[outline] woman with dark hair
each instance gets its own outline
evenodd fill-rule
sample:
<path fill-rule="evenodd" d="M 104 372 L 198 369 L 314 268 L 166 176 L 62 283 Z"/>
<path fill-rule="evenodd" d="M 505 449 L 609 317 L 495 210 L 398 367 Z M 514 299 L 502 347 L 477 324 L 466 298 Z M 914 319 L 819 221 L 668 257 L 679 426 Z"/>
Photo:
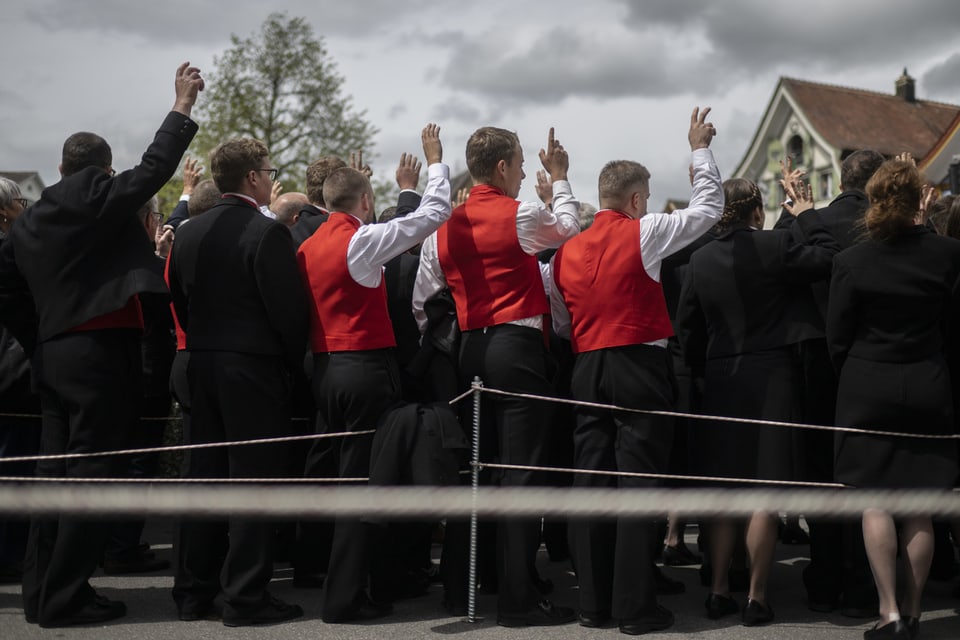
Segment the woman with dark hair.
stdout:
<path fill-rule="evenodd" d="M 692 254 L 677 311 L 677 329 L 688 363 L 704 373 L 703 413 L 711 415 L 800 422 L 801 371 L 795 345 L 816 335 L 812 306 L 798 304 L 796 296 L 808 294 L 808 283 L 829 277 L 832 256 L 840 249 L 813 211 L 809 186 L 784 184 L 797 203 L 789 205 L 804 243 L 798 243 L 790 230 L 760 231 L 764 218 L 762 197 L 756 185 L 747 179 L 731 179 L 723 183 L 725 206 L 717 239 Z M 787 428 L 746 425 L 715 420 L 698 422 L 691 427 L 692 464 L 706 476 L 744 479 L 795 480 L 795 431 Z M 746 544 L 750 561 L 750 588 L 741 619 L 749 626 L 769 623 L 773 618 L 766 591 L 777 535 L 777 514 L 756 511 L 746 525 Z M 715 619 L 737 612 L 740 608 L 729 594 L 728 569 L 738 530 L 738 521 L 718 518 L 707 525 L 713 571 L 711 591 L 705 604 L 708 617 Z"/>
<path fill-rule="evenodd" d="M 897 159 L 885 162 L 866 185 L 870 206 L 865 216 L 867 240 L 840 253 L 835 261 L 830 291 L 826 332 L 831 356 L 839 373 L 836 425 L 900 433 L 949 434 L 953 428 L 953 410 L 948 362 L 949 330 L 955 324 L 960 280 L 960 241 L 934 234 L 925 224 L 920 210 L 922 182 L 914 162 Z M 931 517 L 909 517 L 899 521 L 901 550 L 907 566 L 906 588 L 898 606 L 896 591 L 897 526 L 891 515 L 878 508 L 863 513 L 863 531 L 867 554 L 880 599 L 880 621 L 863 635 L 867 638 L 915 638 L 919 630 L 920 601 L 934 551 Z M 850 486 L 876 488 L 951 488 L 957 474 L 956 448 L 941 440 L 888 435 L 842 433 L 836 436 L 836 480 Z"/>

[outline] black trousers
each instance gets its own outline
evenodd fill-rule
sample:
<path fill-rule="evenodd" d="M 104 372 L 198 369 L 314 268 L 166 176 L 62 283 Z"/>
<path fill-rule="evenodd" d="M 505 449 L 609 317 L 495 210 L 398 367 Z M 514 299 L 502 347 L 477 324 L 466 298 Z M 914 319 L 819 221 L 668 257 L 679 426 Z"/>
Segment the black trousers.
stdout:
<path fill-rule="evenodd" d="M 40 344 L 34 358 L 42 408 L 41 454 L 82 453 L 126 448 L 136 427 L 141 375 L 140 330 L 123 329 L 66 333 Z M 52 623 L 69 616 L 91 601 L 95 594 L 88 581 L 102 555 L 108 531 L 108 522 L 65 515 L 58 517 L 37 517 L 32 520 L 24 565 L 23 596 L 25 614 L 29 619 L 36 618 L 42 623 Z M 37 463 L 36 475 L 44 477 L 83 478 L 121 476 L 129 463 L 129 459 L 110 456 L 46 461 Z"/>
<path fill-rule="evenodd" d="M 4 463 L 2 458 L 37 455 L 40 448 L 41 422 L 37 417 L 10 417 L 0 416 L 0 476 L 30 476 L 34 475 L 35 462 Z M 0 571 L 19 569 L 24 558 L 30 522 L 26 518 L 11 516 L 2 516 L 0 520 Z M 30 387 L 29 376 L 24 377 L 4 393 L 0 395 L 0 412 L 26 414 L 33 416 L 40 416 L 39 397 L 34 394 Z"/>
<path fill-rule="evenodd" d="M 401 393 L 399 373 L 392 349 L 314 354 L 313 392 L 318 412 L 318 425 L 323 432 L 348 432 L 374 429 L 385 411 L 400 400 Z M 378 568 L 370 566 L 371 545 L 380 528 L 357 517 L 336 517 L 331 551 L 324 591 L 323 621 L 337 622 L 352 614 L 364 596 L 371 570 L 376 574 Z M 319 452 L 311 455 L 312 470 L 307 475 L 329 476 L 334 468 L 339 478 L 368 478 L 370 469 L 370 454 L 373 434 L 318 441 Z"/>
<path fill-rule="evenodd" d="M 291 431 L 288 411 L 290 395 L 289 374 L 280 357 L 216 351 L 192 351 L 187 368 L 191 408 L 190 429 L 184 435 L 185 444 L 191 444 L 287 436 Z M 176 540 L 177 567 L 173 590 L 173 598 L 181 610 L 206 605 L 222 590 L 224 597 L 224 610 L 240 614 L 257 610 L 268 602 L 267 586 L 272 577 L 272 555 L 275 525 L 271 521 L 231 518 L 227 521 L 184 520 L 180 524 Z M 184 478 L 269 478 L 290 476 L 289 444 L 268 444 L 189 450 L 184 460 Z"/>
<path fill-rule="evenodd" d="M 478 375 L 485 386 L 506 391 L 552 396 L 554 391 L 547 374 L 545 346 L 542 333 L 533 329 L 511 325 L 498 326 L 464 332 L 461 343 L 460 370 L 462 383 L 468 387 Z M 552 419 L 553 407 L 550 403 L 519 398 L 484 394 L 481 405 L 481 461 L 521 465 L 544 466 L 549 464 L 549 440 L 556 436 Z M 501 520 L 497 526 L 496 561 L 498 589 L 498 612 L 502 614 L 522 613 L 534 607 L 541 597 L 533 581 L 536 572 L 535 561 L 540 542 L 541 523 L 539 518 Z M 494 481 L 502 486 L 545 486 L 551 484 L 547 471 L 505 470 L 495 474 Z"/>
<path fill-rule="evenodd" d="M 654 574 L 655 527 L 653 519 L 627 518 L 612 520 L 576 518 L 570 522 L 571 553 L 579 583 L 581 609 L 588 612 L 608 612 L 616 619 L 630 620 L 651 612 L 656 606 L 656 588 Z M 671 357 L 667 349 L 646 345 L 633 345 L 578 354 L 574 367 L 571 389 L 574 399 L 640 409 L 673 410 L 676 396 Z M 576 469 L 652 473 L 666 472 L 673 440 L 673 418 L 577 407 L 577 425 L 574 435 L 575 465 Z M 614 487 L 637 488 L 658 486 L 656 479 L 576 474 L 574 487 Z"/>

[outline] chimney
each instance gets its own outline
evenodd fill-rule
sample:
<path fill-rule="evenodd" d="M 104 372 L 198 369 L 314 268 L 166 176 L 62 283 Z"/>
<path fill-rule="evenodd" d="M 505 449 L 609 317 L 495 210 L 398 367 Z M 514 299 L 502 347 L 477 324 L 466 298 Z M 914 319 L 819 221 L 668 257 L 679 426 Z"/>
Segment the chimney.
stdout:
<path fill-rule="evenodd" d="M 905 67 L 901 76 L 895 81 L 895 95 L 904 100 L 911 103 L 916 101 L 915 92 L 915 79 L 908 75 L 906 67 Z"/>

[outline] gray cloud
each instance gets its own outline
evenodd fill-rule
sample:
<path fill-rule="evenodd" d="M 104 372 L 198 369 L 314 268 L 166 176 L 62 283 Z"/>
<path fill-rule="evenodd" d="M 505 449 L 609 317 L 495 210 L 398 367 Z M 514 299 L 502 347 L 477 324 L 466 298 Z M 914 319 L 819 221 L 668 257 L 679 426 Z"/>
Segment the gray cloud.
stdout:
<path fill-rule="evenodd" d="M 388 118 L 392 120 L 396 119 L 407 112 L 407 106 L 404 104 L 399 102 L 394 104 L 389 108 L 388 113 Z"/>
<path fill-rule="evenodd" d="M 960 95 L 960 53 L 955 53 L 939 64 L 933 67 L 923 74 L 921 82 L 924 93 L 934 97 L 942 97 L 956 100 Z"/>
<path fill-rule="evenodd" d="M 432 112 L 431 118 L 441 123 L 453 121 L 467 123 L 475 123 L 481 120 L 481 112 L 474 104 L 467 100 L 455 95 L 450 97 L 444 101 L 436 104 Z"/>

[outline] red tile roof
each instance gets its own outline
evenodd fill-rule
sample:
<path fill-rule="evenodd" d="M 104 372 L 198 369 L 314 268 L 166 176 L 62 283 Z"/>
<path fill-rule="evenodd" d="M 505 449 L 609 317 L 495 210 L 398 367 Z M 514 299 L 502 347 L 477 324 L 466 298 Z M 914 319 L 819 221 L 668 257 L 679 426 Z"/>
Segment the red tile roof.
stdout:
<path fill-rule="evenodd" d="M 814 128 L 834 147 L 843 150 L 870 148 L 886 155 L 892 155 L 905 151 L 912 153 L 916 159 L 923 158 L 940 139 L 960 112 L 960 106 L 922 100 L 911 102 L 892 94 L 886 94 L 864 90 L 816 83 L 783 77 L 782 83 Z"/>

